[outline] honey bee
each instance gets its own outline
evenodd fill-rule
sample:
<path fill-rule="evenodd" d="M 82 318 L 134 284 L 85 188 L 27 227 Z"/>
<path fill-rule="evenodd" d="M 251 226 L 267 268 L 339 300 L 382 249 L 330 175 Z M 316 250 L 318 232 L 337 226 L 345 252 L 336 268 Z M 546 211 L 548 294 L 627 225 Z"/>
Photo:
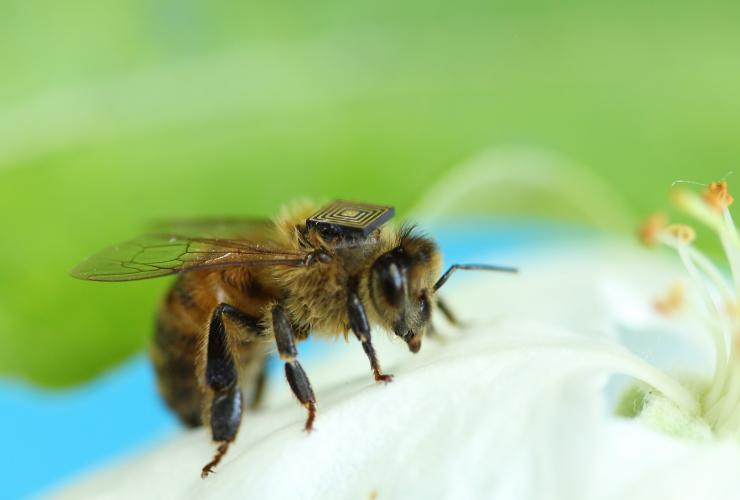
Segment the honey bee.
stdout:
<path fill-rule="evenodd" d="M 178 275 L 165 297 L 158 312 L 151 354 L 162 398 L 186 426 L 209 425 L 213 441 L 219 445 L 212 460 L 202 468 L 202 478 L 212 472 L 235 439 L 242 418 L 245 390 L 253 390 L 252 406 L 258 403 L 265 382 L 265 361 L 274 344 L 283 363 L 289 388 L 308 412 L 304 430 L 311 431 L 318 407 L 313 388 L 298 359 L 297 344 L 313 333 L 331 336 L 355 334 L 365 353 L 376 382 L 391 382 L 393 376 L 382 371 L 371 340 L 371 325 L 391 331 L 404 340 L 412 354 L 419 351 L 424 335 L 433 333 L 431 314 L 436 307 L 453 325 L 459 322 L 436 293 L 456 269 L 476 269 L 515 272 L 514 268 L 486 265 L 453 265 L 440 277 L 442 258 L 435 242 L 408 225 L 394 230 L 384 224 L 394 215 L 393 207 L 338 201 L 321 208 L 308 205 L 285 210 L 273 220 L 232 219 L 191 221 L 171 224 L 167 231 L 153 233 L 107 249 L 80 263 L 70 274 L 85 280 L 117 282 Z"/>

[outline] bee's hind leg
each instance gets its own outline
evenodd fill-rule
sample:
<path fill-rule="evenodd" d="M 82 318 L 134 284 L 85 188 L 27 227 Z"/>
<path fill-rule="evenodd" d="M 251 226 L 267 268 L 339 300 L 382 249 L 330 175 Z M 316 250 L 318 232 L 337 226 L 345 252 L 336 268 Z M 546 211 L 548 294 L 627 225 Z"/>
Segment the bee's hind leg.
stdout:
<path fill-rule="evenodd" d="M 300 402 L 308 410 L 308 416 L 305 425 L 305 431 L 310 432 L 313 428 L 313 424 L 316 413 L 316 400 L 309 380 L 302 367 L 296 358 L 298 354 L 295 344 L 293 328 L 282 306 L 278 304 L 274 306 L 271 311 L 274 334 L 280 358 L 285 362 L 285 372 L 287 380 L 291 389 Z"/>
<path fill-rule="evenodd" d="M 209 328 L 205 377 L 206 384 L 213 392 L 210 411 L 210 423 L 213 441 L 220 443 L 213 459 L 202 468 L 201 477 L 206 477 L 221 460 L 234 440 L 240 425 L 242 414 L 242 394 L 239 386 L 235 360 L 223 321 L 223 315 L 227 315 L 246 326 L 254 327 L 252 331 L 256 336 L 261 334 L 257 329 L 258 322 L 232 306 L 222 303 L 217 306 L 212 315 Z"/>
<path fill-rule="evenodd" d="M 224 392 L 216 393 L 214 396 L 211 408 L 211 428 L 213 440 L 220 443 L 212 460 L 202 468 L 201 477 L 205 478 L 219 463 L 228 450 L 229 446 L 234 440 L 240 424 L 242 408 L 242 400 L 241 391 L 236 383 L 230 388 Z"/>

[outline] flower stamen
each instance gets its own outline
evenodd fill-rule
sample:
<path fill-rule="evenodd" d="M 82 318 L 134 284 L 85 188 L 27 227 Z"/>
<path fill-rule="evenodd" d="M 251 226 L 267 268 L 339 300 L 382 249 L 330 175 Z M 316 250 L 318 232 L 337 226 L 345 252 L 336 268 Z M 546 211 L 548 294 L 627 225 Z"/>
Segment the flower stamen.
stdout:
<path fill-rule="evenodd" d="M 673 237 L 679 242 L 685 244 L 692 243 L 696 238 L 696 233 L 694 229 L 690 226 L 685 224 L 671 224 L 665 228 L 666 233 Z"/>
<path fill-rule="evenodd" d="M 648 217 L 638 230 L 638 237 L 646 246 L 653 246 L 658 244 L 658 235 L 665 227 L 668 220 L 666 214 L 659 212 Z"/>
<path fill-rule="evenodd" d="M 722 212 L 726 209 L 733 203 L 734 199 L 728 192 L 728 184 L 726 180 L 718 181 L 710 183 L 706 191 L 701 195 L 705 202 L 719 212 Z"/>
<path fill-rule="evenodd" d="M 665 294 L 656 298 L 653 304 L 656 311 L 667 316 L 675 314 L 685 306 L 686 300 L 686 291 L 685 286 L 682 282 L 678 282 L 671 286 Z"/>
<path fill-rule="evenodd" d="M 737 354 L 740 346 L 740 303 L 737 298 L 740 291 L 740 239 L 728 207 L 734 202 L 725 180 L 710 183 L 701 196 L 684 189 L 673 190 L 672 200 L 677 207 L 705 225 L 717 234 L 727 258 L 734 287 L 730 286 L 726 278 L 713 261 L 692 245 L 697 235 L 692 227 L 684 224 L 659 225 L 654 221 L 646 223 L 642 228 L 650 228 L 650 232 L 641 230 L 641 238 L 645 233 L 650 237 L 641 239 L 662 243 L 676 251 L 703 301 L 707 320 L 706 332 L 711 335 L 715 349 L 715 361 L 714 372 L 707 390 L 701 397 L 703 411 L 701 415 L 717 434 L 740 436 L 740 358 Z M 655 307 L 662 312 L 678 300 L 678 291 L 673 292 L 662 302 L 656 302 Z"/>

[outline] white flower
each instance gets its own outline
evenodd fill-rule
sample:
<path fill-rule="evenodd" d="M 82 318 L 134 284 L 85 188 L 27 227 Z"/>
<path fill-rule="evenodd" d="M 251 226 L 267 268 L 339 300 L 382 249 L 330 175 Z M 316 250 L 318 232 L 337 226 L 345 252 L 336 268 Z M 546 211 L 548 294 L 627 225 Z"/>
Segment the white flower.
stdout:
<path fill-rule="evenodd" d="M 653 312 L 652 298 L 683 274 L 669 259 L 615 240 L 582 240 L 556 252 L 544 251 L 521 256 L 522 275 L 462 277 L 445 292 L 462 317 L 475 318 L 475 325 L 460 333 L 447 332 L 446 343 L 429 343 L 415 356 L 378 334 L 378 350 L 385 365 L 397 376 L 389 386 L 373 384 L 359 346 L 338 344 L 335 357 L 309 360 L 306 367 L 315 383 L 320 406 L 316 432 L 308 436 L 301 431 L 304 415 L 280 381 L 275 381 L 266 410 L 246 415 L 237 441 L 216 473 L 202 481 L 198 470 L 213 451 L 205 430 L 185 433 L 158 449 L 102 472 L 57 494 L 57 498 L 374 498 L 495 498 L 499 499 L 740 498 L 740 446 L 733 440 L 675 438 L 646 424 L 643 419 L 627 419 L 613 415 L 617 399 L 609 383 L 617 372 L 642 380 L 661 392 L 664 418 L 700 428 L 692 415 L 699 412 L 695 395 L 673 378 L 615 342 L 629 330 L 659 333 L 664 346 L 687 344 L 706 354 L 701 336 L 673 334 L 675 322 Z M 701 325 L 687 310 L 685 325 Z M 697 356 L 696 365 L 712 367 L 705 357 Z"/>
<path fill-rule="evenodd" d="M 444 292 L 461 317 L 473 319 L 473 325 L 458 333 L 446 328 L 446 342 L 426 342 L 420 353 L 412 356 L 395 341 L 376 334 L 377 350 L 385 368 L 397 376 L 388 386 L 374 384 L 360 346 L 338 344 L 333 355 L 304 362 L 316 389 L 320 409 L 314 434 L 302 433 L 303 411 L 289 396 L 283 381 L 274 381 L 266 409 L 245 415 L 239 436 L 215 474 L 202 481 L 199 471 L 212 452 L 206 429 L 182 434 L 163 446 L 94 475 L 54 495 L 58 498 L 136 498 L 475 499 L 717 499 L 740 498 L 740 366 L 734 344 L 738 329 L 736 310 L 740 267 L 740 245 L 720 186 L 712 186 L 721 197 L 703 199 L 683 191 L 676 196 L 677 204 L 719 233 L 736 281 L 729 285 L 711 261 L 690 245 L 692 230 L 653 222 L 644 236 L 676 249 L 686 269 L 667 257 L 619 240 L 586 238 L 506 257 L 522 266 L 520 276 L 462 276 Z M 501 255 L 488 255 L 476 260 L 498 262 Z M 689 277 L 692 287 L 675 286 L 677 281 Z"/>

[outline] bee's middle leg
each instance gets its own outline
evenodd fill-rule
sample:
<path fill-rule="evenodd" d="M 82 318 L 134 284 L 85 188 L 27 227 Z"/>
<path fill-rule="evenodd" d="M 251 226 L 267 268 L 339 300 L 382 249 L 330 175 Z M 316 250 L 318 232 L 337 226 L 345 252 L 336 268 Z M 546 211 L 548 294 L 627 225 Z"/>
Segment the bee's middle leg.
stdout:
<path fill-rule="evenodd" d="M 246 326 L 251 326 L 256 329 L 250 331 L 256 336 L 261 334 L 257 329 L 258 322 L 232 306 L 222 303 L 217 306 L 212 315 L 209 327 L 205 376 L 206 385 L 213 391 L 210 413 L 210 426 L 213 440 L 220 443 L 214 458 L 203 467 L 201 476 L 206 477 L 221 460 L 234 440 L 240 425 L 242 414 L 242 394 L 239 386 L 235 361 L 227 335 L 223 319 L 224 314 Z"/>
<path fill-rule="evenodd" d="M 278 304 L 274 306 L 271 311 L 273 328 L 279 355 L 285 363 L 285 372 L 290 388 L 301 403 L 308 410 L 308 416 L 305 425 L 305 431 L 309 432 L 312 430 L 317 408 L 313 390 L 309 380 L 302 367 L 296 358 L 298 354 L 295 344 L 293 328 L 282 306 Z"/>

